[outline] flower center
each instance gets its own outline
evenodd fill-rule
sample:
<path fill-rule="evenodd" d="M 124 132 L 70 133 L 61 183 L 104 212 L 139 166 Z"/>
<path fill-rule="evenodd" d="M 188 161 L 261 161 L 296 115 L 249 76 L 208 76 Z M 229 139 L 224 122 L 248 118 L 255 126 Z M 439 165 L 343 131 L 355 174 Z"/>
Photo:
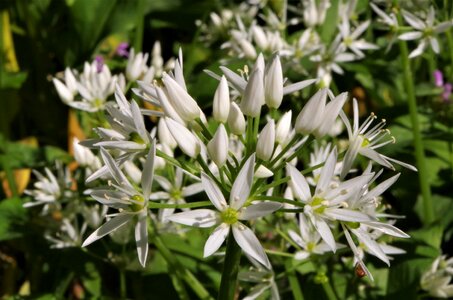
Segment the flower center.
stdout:
<path fill-rule="evenodd" d="M 221 218 L 223 222 L 230 225 L 235 224 L 238 220 L 238 211 L 232 208 L 227 208 L 226 210 L 221 213 Z"/>
<path fill-rule="evenodd" d="M 104 105 L 104 101 L 101 99 L 97 98 L 93 101 L 94 107 L 99 109 L 103 107 Z"/>
<path fill-rule="evenodd" d="M 143 209 L 145 200 L 144 199 L 142 196 L 137 194 L 137 195 L 132 196 L 131 199 L 132 200 L 134 201 L 131 207 L 134 212 L 141 211 L 139 210 Z"/>
<path fill-rule="evenodd" d="M 178 189 L 174 189 L 169 192 L 171 193 L 169 193 L 171 198 L 174 199 L 179 200 L 177 199 L 182 199 L 182 191 Z"/>
<path fill-rule="evenodd" d="M 344 38 L 343 42 L 346 46 L 350 46 L 352 44 L 353 40 L 351 37 L 348 37 Z"/>
<path fill-rule="evenodd" d="M 129 137 L 129 140 L 135 142 L 139 144 L 145 144 L 145 142 L 138 133 L 134 132 L 132 132 Z"/>
<path fill-rule="evenodd" d="M 316 213 L 321 214 L 324 212 L 325 208 L 325 207 L 323 204 L 323 203 L 325 200 L 324 198 L 317 196 L 315 196 L 310 204 L 310 206 L 314 207 L 316 209 L 312 210 Z"/>
<path fill-rule="evenodd" d="M 365 136 L 360 136 L 362 137 L 362 141 L 361 146 L 362 148 L 366 147 L 370 144 L 370 140 L 369 139 L 364 137 Z"/>

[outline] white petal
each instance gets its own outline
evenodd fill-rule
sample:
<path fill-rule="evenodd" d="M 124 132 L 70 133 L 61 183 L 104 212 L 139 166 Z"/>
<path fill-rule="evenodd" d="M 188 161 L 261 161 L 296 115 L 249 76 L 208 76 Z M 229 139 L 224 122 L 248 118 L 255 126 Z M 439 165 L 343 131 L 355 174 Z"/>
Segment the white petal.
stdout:
<path fill-rule="evenodd" d="M 101 238 L 122 226 L 128 222 L 132 219 L 134 215 L 132 214 L 121 214 L 121 213 L 108 221 L 96 230 L 86 239 L 82 245 L 82 247 L 85 247 Z"/>
<path fill-rule="evenodd" d="M 372 228 L 382 232 L 388 235 L 389 235 L 402 238 L 410 238 L 410 236 L 401 230 L 391 224 L 378 222 L 366 222 L 366 225 Z"/>
<path fill-rule="evenodd" d="M 389 260 L 385 253 L 382 250 L 377 242 L 372 239 L 368 233 L 363 231 L 360 229 L 351 229 L 351 230 L 363 244 L 367 247 L 367 251 L 379 258 L 389 266 L 390 264 Z"/>
<path fill-rule="evenodd" d="M 128 192 L 132 194 L 136 192 L 135 190 L 122 172 L 118 167 L 116 163 L 109 153 L 105 150 L 106 149 L 101 148 L 101 155 L 105 164 L 106 164 L 108 168 L 110 173 L 117 183 L 119 185 L 122 187 L 126 188 Z"/>
<path fill-rule="evenodd" d="M 422 32 L 418 31 L 412 31 L 414 32 L 409 32 L 402 34 L 399 36 L 397 37 L 401 40 L 413 40 L 418 39 L 423 36 Z"/>
<path fill-rule="evenodd" d="M 209 176 L 202 172 L 201 177 L 201 181 L 204 189 L 210 200 L 219 211 L 222 211 L 226 209 L 228 205 L 227 204 L 225 199 L 220 189 L 217 185 Z"/>
<path fill-rule="evenodd" d="M 429 40 L 431 45 L 431 47 L 436 54 L 439 54 L 440 48 L 439 49 L 439 44 L 436 38 L 435 37 L 431 37 Z"/>
<path fill-rule="evenodd" d="M 332 181 L 337 161 L 337 152 L 336 147 L 334 147 L 328 157 L 321 171 L 321 172 L 317 185 L 316 190 L 316 194 L 327 191 L 328 187 Z"/>
<path fill-rule="evenodd" d="M 237 210 L 241 208 L 249 196 L 253 181 L 254 170 L 255 160 L 255 154 L 252 154 L 245 163 L 237 176 L 231 189 L 229 202 L 231 207 Z"/>
<path fill-rule="evenodd" d="M 409 12 L 403 10 L 403 16 L 406 21 L 414 28 L 418 30 L 423 30 L 426 26 L 421 19 Z"/>
<path fill-rule="evenodd" d="M 250 256 L 266 267 L 266 268 L 271 269 L 271 265 L 266 254 L 265 254 L 264 250 L 259 241 L 251 229 L 250 229 L 243 224 L 239 222 L 232 226 L 233 234 L 234 238 L 238 244 L 246 254 Z"/>
<path fill-rule="evenodd" d="M 217 212 L 209 209 L 195 209 L 197 210 L 188 211 L 174 214 L 168 217 L 167 220 L 186 225 L 196 227 L 205 228 L 214 226 L 217 222 L 218 216 Z"/>
<path fill-rule="evenodd" d="M 336 251 L 336 243 L 330 228 L 326 222 L 320 218 L 319 217 L 315 217 L 315 224 L 313 224 L 317 230 L 321 237 L 326 243 L 329 247 L 335 254 Z"/>
<path fill-rule="evenodd" d="M 287 164 L 287 169 L 291 178 L 291 186 L 294 193 L 297 198 L 304 202 L 306 202 L 311 198 L 311 194 L 309 186 L 307 181 L 303 175 L 293 166 L 289 164 Z"/>
<path fill-rule="evenodd" d="M 331 208 L 326 208 L 323 213 L 326 216 L 333 219 L 342 221 L 351 222 L 362 222 L 371 221 L 372 219 L 367 215 L 358 211 L 351 210 L 347 209 Z"/>
<path fill-rule="evenodd" d="M 294 231 L 289 229 L 288 234 L 293 241 L 297 243 L 300 247 L 305 248 L 306 244 L 302 239 L 301 236 Z"/>
<path fill-rule="evenodd" d="M 211 234 L 205 244 L 204 248 L 204 252 L 203 257 L 207 257 L 211 255 L 217 251 L 223 243 L 228 235 L 230 230 L 230 226 L 225 223 L 223 223 L 217 227 Z"/>
<path fill-rule="evenodd" d="M 229 82 L 233 87 L 234 88 L 242 94 L 244 92 L 247 85 L 247 81 L 239 75 L 235 73 L 229 69 L 223 66 L 220 66 L 220 68 Z"/>
<path fill-rule="evenodd" d="M 156 150 L 155 144 L 156 144 L 155 140 L 153 139 L 150 146 L 150 150 L 147 156 L 142 174 L 141 180 L 142 192 L 144 196 L 144 199 L 148 199 L 150 195 L 153 181 L 154 169 L 155 154 Z"/>
<path fill-rule="evenodd" d="M 131 111 L 136 131 L 145 143 L 149 143 L 150 141 L 149 134 L 145 126 L 142 114 L 138 105 L 135 101 L 136 100 L 132 100 L 131 103 Z"/>
<path fill-rule="evenodd" d="M 285 95 L 290 94 L 300 90 L 316 82 L 318 80 L 316 79 L 310 79 L 308 80 L 300 81 L 289 85 L 285 87 L 284 86 L 283 93 Z"/>
<path fill-rule="evenodd" d="M 173 137 L 176 141 L 179 147 L 184 153 L 192 158 L 197 157 L 200 152 L 200 146 L 199 141 L 194 134 L 190 131 L 184 126 L 177 122 L 167 117 L 165 119 L 167 126 Z"/>
<path fill-rule="evenodd" d="M 140 264 L 144 267 L 145 267 L 148 253 L 148 239 L 147 220 L 147 216 L 146 211 L 139 215 L 139 218 L 137 223 L 135 227 L 135 237 L 138 255 Z"/>
<path fill-rule="evenodd" d="M 279 209 L 282 207 L 282 203 L 270 202 L 260 202 L 262 203 L 253 204 L 247 207 L 244 207 L 240 212 L 239 219 L 244 220 L 249 220 L 254 219 L 270 214 Z"/>

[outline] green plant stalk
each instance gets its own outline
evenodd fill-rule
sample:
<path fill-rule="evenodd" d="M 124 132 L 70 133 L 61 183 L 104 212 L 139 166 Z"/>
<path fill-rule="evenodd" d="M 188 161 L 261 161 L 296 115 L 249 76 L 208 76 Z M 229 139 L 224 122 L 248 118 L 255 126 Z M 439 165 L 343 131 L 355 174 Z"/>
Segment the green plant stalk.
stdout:
<path fill-rule="evenodd" d="M 336 300 L 338 299 L 331 285 L 330 280 L 326 281 L 328 282 L 322 283 L 322 286 L 326 294 L 326 295 L 329 300 Z"/>
<path fill-rule="evenodd" d="M 221 278 L 221 282 L 217 300 L 233 300 L 235 297 L 236 288 L 237 284 L 237 279 L 241 254 L 241 250 L 234 239 L 233 234 L 231 229 L 227 239 L 227 245 L 225 255 L 225 259 Z"/>
<path fill-rule="evenodd" d="M 182 265 L 166 246 L 155 230 L 153 222 L 151 221 L 148 227 L 149 235 L 151 240 L 159 252 L 165 260 L 169 265 L 171 269 L 175 270 L 177 275 L 192 289 L 199 299 L 213 299 L 209 293 L 193 274 L 186 268 Z M 180 288 L 180 286 L 177 287 Z"/>
<path fill-rule="evenodd" d="M 290 259 L 286 259 L 285 264 L 285 268 L 288 278 L 292 293 L 295 300 L 302 300 L 304 299 L 300 285 L 298 280 L 297 275 L 294 269 L 292 269 L 292 260 Z"/>
<path fill-rule="evenodd" d="M 145 1 L 143 0 L 139 0 L 137 6 L 137 13 L 136 28 L 134 40 L 134 44 L 133 45 L 136 52 L 138 52 L 142 50 L 143 44 L 144 22 L 144 12 L 143 14 L 144 9 L 144 5 Z"/>
<path fill-rule="evenodd" d="M 120 279 L 120 295 L 122 299 L 126 299 L 127 295 L 126 278 L 125 270 L 122 267 L 119 271 Z"/>
<path fill-rule="evenodd" d="M 419 173 L 419 182 L 423 200 L 424 222 L 427 224 L 431 223 L 434 219 L 434 215 L 433 211 L 430 186 L 428 180 L 428 174 L 426 165 L 424 149 L 417 111 L 417 106 L 414 88 L 413 76 L 408 55 L 408 49 L 405 41 L 400 40 L 399 43 L 402 65 L 403 69 L 408 101 L 408 105 L 414 138 L 415 155 Z M 401 22 L 401 15 L 398 14 L 399 21 Z"/>

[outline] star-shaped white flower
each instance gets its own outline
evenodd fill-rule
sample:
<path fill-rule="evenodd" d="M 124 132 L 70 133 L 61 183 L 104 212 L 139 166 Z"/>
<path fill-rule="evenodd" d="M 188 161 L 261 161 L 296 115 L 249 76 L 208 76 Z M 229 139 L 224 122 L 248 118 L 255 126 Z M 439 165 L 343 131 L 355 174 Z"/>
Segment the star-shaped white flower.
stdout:
<path fill-rule="evenodd" d="M 411 165 L 386 156 L 377 152 L 377 149 L 395 141 L 393 137 L 391 137 L 388 130 L 384 129 L 386 123 L 385 118 L 379 123 L 374 126 L 370 126 L 377 117 L 372 113 L 359 127 L 359 113 L 357 100 L 353 98 L 353 107 L 354 119 L 352 127 L 347 117 L 343 111 L 340 112 L 340 116 L 346 126 L 349 138 L 349 146 L 344 158 L 343 167 L 341 174 L 341 178 L 344 178 L 349 171 L 357 155 L 360 154 L 374 161 L 383 166 L 394 169 L 392 162 L 414 171 L 418 171 L 415 167 Z"/>
<path fill-rule="evenodd" d="M 92 233 L 84 242 L 82 248 L 111 233 L 120 227 L 130 222 L 135 222 L 135 235 L 138 257 L 141 265 L 145 267 L 148 251 L 148 237 L 147 222 L 148 210 L 147 206 L 150 196 L 154 172 L 155 144 L 155 140 L 153 140 L 145 163 L 141 178 L 141 190 L 132 185 L 120 169 L 115 161 L 107 151 L 101 148 L 101 155 L 113 180 L 110 184 L 114 189 L 99 188 L 92 191 L 91 196 L 101 203 L 110 207 L 120 210 L 120 212 L 116 214 L 109 220 Z"/>
<path fill-rule="evenodd" d="M 277 210 L 281 207 L 281 203 L 269 202 L 262 202 L 255 204 L 247 205 L 247 201 L 249 197 L 253 181 L 255 160 L 255 153 L 246 162 L 236 178 L 230 191 L 229 204 L 227 203 L 221 190 L 211 178 L 202 172 L 201 179 L 202 185 L 210 200 L 218 211 L 207 209 L 200 209 L 178 213 L 167 218 L 170 220 L 179 223 L 191 226 L 204 228 L 211 227 L 220 223 L 211 234 L 206 243 L 204 249 L 204 257 L 208 257 L 217 251 L 223 243 L 231 230 L 232 235 L 237 243 L 245 253 L 269 269 L 271 265 L 259 241 L 251 229 L 245 225 L 239 220 L 246 221 L 258 218 L 269 214 Z"/>
<path fill-rule="evenodd" d="M 453 21 L 446 21 L 438 24 L 434 27 L 435 15 L 434 6 L 431 6 L 428 13 L 425 21 L 416 16 L 409 12 L 403 10 L 403 16 L 407 23 L 408 23 L 416 30 L 401 34 L 398 39 L 405 40 L 412 40 L 421 39 L 421 41 L 416 49 L 410 53 L 409 58 L 412 58 L 421 55 L 429 44 L 434 52 L 437 54 L 440 52 L 439 43 L 435 35 L 436 35 L 445 31 L 453 25 Z"/>

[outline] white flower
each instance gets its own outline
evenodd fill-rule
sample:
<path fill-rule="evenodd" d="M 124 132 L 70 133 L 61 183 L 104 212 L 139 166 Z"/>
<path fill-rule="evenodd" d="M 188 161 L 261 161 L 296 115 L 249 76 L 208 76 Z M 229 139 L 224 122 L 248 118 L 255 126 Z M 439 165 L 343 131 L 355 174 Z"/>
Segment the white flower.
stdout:
<path fill-rule="evenodd" d="M 165 117 L 166 124 L 169 130 L 173 137 L 176 141 L 180 149 L 187 155 L 192 158 L 196 158 L 200 152 L 201 148 L 200 146 L 200 142 L 196 136 L 188 129 L 184 126 L 177 122 L 167 117 Z"/>
<path fill-rule="evenodd" d="M 133 81 L 137 80 L 142 74 L 146 72 L 147 68 L 148 69 L 146 64 L 148 59 L 149 54 L 148 53 L 144 54 L 141 52 L 135 53 L 135 50 L 132 48 L 130 51 L 126 68 L 126 76 L 128 80 Z"/>
<path fill-rule="evenodd" d="M 398 39 L 405 40 L 412 40 L 421 39 L 421 40 L 417 48 L 410 53 L 409 58 L 413 58 L 422 54 L 425 50 L 429 43 L 433 51 L 438 54 L 440 50 L 438 42 L 435 35 L 436 35 L 445 31 L 453 25 L 453 21 L 446 21 L 438 24 L 434 27 L 435 15 L 434 6 L 430 6 L 428 14 L 426 20 L 424 21 L 418 17 L 407 11 L 402 11 L 403 16 L 407 23 L 408 23 L 416 30 L 401 34 Z"/>
<path fill-rule="evenodd" d="M 186 90 L 171 77 L 168 74 L 164 73 L 162 79 L 165 85 L 165 89 L 168 96 L 168 99 L 174 109 L 183 120 L 187 121 L 191 121 L 196 119 L 200 117 L 201 110 L 195 100 L 188 94 Z"/>
<path fill-rule="evenodd" d="M 291 131 L 291 127 L 292 111 L 290 110 L 284 114 L 277 123 L 276 126 L 275 139 L 277 143 L 281 144 L 285 144 L 285 143 L 290 135 Z"/>
<path fill-rule="evenodd" d="M 295 129 L 297 133 L 308 134 L 313 133 L 317 138 L 321 138 L 327 134 L 331 129 L 337 118 L 347 98 L 347 93 L 343 93 L 339 95 L 326 104 L 326 101 L 328 90 L 327 88 L 323 88 L 313 95 L 301 111 L 296 120 Z"/>
<path fill-rule="evenodd" d="M 221 168 L 225 163 L 228 157 L 229 145 L 229 140 L 228 135 L 224 126 L 222 123 L 220 123 L 214 136 L 210 142 L 207 145 L 208 154 L 218 167 Z"/>
<path fill-rule="evenodd" d="M 326 12 L 331 5 L 330 0 L 323 0 L 319 1 L 311 0 L 304 0 L 302 1 L 304 8 L 303 12 L 304 22 L 307 27 L 313 27 L 324 23 Z"/>
<path fill-rule="evenodd" d="M 230 107 L 230 98 L 228 84 L 225 76 L 222 76 L 218 86 L 215 92 L 213 102 L 213 113 L 212 113 L 214 120 L 223 123 L 227 121 L 229 113 Z"/>
<path fill-rule="evenodd" d="M 157 135 L 158 133 L 158 138 L 161 144 L 165 144 L 167 146 L 171 149 L 174 149 L 177 145 L 177 143 L 171 134 L 167 126 L 164 118 L 160 118 L 158 124 Z"/>
<path fill-rule="evenodd" d="M 204 189 L 201 183 L 199 178 L 187 173 L 180 168 L 176 167 L 175 175 L 172 181 L 164 177 L 159 175 L 155 175 L 154 179 L 164 191 L 158 191 L 150 195 L 150 200 L 162 200 L 168 204 L 181 204 L 186 203 L 185 198 L 199 193 Z M 168 217 L 174 213 L 175 209 L 173 208 L 168 208 L 164 209 L 161 209 L 158 216 L 160 221 L 164 223 L 168 222 Z M 197 181 L 189 185 L 184 186 L 185 181 L 184 178 L 184 174 L 186 174 L 186 180 L 188 176 L 193 179 Z"/>
<path fill-rule="evenodd" d="M 446 259 L 445 255 L 437 257 L 431 265 L 430 269 L 423 274 L 420 283 L 422 289 L 428 292 L 430 296 L 442 298 L 448 298 L 453 297 L 453 285 L 451 283 L 453 276 L 453 258 Z"/>
<path fill-rule="evenodd" d="M 57 163 L 57 177 L 47 168 L 44 169 L 45 175 L 35 170 L 32 170 L 38 180 L 34 184 L 34 190 L 25 189 L 25 194 L 30 195 L 34 201 L 28 202 L 22 205 L 26 208 L 39 205 L 44 205 L 42 212 L 42 214 L 47 214 L 50 209 L 59 209 L 61 205 L 59 202 L 62 198 L 71 196 L 71 193 L 68 188 L 71 186 L 72 182 L 68 168 L 63 168 L 61 164 Z"/>
<path fill-rule="evenodd" d="M 151 142 L 151 138 L 150 134 L 146 128 L 141 110 L 135 100 L 128 101 L 119 87 L 116 88 L 115 97 L 118 108 L 111 105 L 107 106 L 107 110 L 110 116 L 108 120 L 112 128 L 97 128 L 96 131 L 101 138 L 101 139 L 93 143 L 93 147 L 102 147 L 108 149 L 119 149 L 128 152 L 140 152 L 147 148 Z"/>
<path fill-rule="evenodd" d="M 258 117 L 261 111 L 261 106 L 265 103 L 264 84 L 264 77 L 263 70 L 259 67 L 253 70 L 245 89 L 240 106 L 241 110 L 245 116 Z"/>
<path fill-rule="evenodd" d="M 275 123 L 273 119 L 271 119 L 262 130 L 258 138 L 256 148 L 256 153 L 257 157 L 265 161 L 269 160 L 272 156 L 273 150 L 274 150 L 275 138 Z"/>
<path fill-rule="evenodd" d="M 98 169 L 102 166 L 101 165 L 99 158 L 93 154 L 93 152 L 89 149 L 79 144 L 79 142 L 78 138 L 74 137 L 73 140 L 73 144 L 74 158 L 80 166 L 87 167 L 92 171 Z"/>
<path fill-rule="evenodd" d="M 358 58 L 362 58 L 366 55 L 360 50 L 365 50 L 377 49 L 379 48 L 375 45 L 367 42 L 363 39 L 358 39 L 368 27 L 370 23 L 370 19 L 356 27 L 354 31 L 351 33 L 350 25 L 349 20 L 344 16 L 342 22 L 339 27 L 342 38 L 343 39 L 342 44 L 345 48 L 349 49 L 356 54 Z"/>
<path fill-rule="evenodd" d="M 341 111 L 340 116 L 344 123 L 347 129 L 349 138 L 349 146 L 344 158 L 341 176 L 343 179 L 349 171 L 358 153 L 365 156 L 382 165 L 389 168 L 394 169 L 391 161 L 412 170 L 416 172 L 416 168 L 410 165 L 388 157 L 379 153 L 375 150 L 390 143 L 394 142 L 394 138 L 389 136 L 389 131 L 383 129 L 385 125 L 385 120 L 383 120 L 372 128 L 371 125 L 376 117 L 373 113 L 370 115 L 360 127 L 359 124 L 359 116 L 357 100 L 353 98 L 353 107 L 354 119 L 352 128 L 346 115 Z"/>
<path fill-rule="evenodd" d="M 282 68 L 279 57 L 278 55 L 275 55 L 271 63 L 266 72 L 264 80 L 265 98 L 265 102 L 269 107 L 274 108 L 278 108 L 282 102 L 283 96 L 283 79 Z"/>
<path fill-rule="evenodd" d="M 315 254 L 321 255 L 327 252 L 330 252 L 330 248 L 321 238 L 318 232 L 314 229 L 312 224 L 308 221 L 307 217 L 303 214 L 299 214 L 299 230 L 300 234 L 292 230 L 289 230 L 288 233 L 291 238 L 296 244 L 302 248 L 302 250 L 298 250 L 295 254 L 295 260 L 302 260 L 307 259 L 310 255 Z M 340 247 L 341 245 L 337 243 L 337 247 Z"/>
<path fill-rule="evenodd" d="M 304 212 L 309 218 L 314 227 L 325 241 L 331 250 L 335 252 L 337 247 L 332 233 L 328 223 L 332 220 L 337 220 L 349 222 L 361 222 L 372 221 L 373 219 L 364 213 L 346 208 L 343 203 L 354 194 L 355 190 L 361 188 L 372 176 L 372 174 L 365 174 L 354 178 L 344 182 L 332 182 L 337 160 L 336 148 L 334 148 L 327 159 L 322 169 L 314 194 L 312 195 L 307 181 L 303 175 L 294 167 L 288 164 L 287 166 L 291 179 L 291 184 L 295 197 L 305 203 Z"/>
<path fill-rule="evenodd" d="M 91 196 L 101 203 L 110 207 L 120 210 L 120 212 L 116 214 L 109 220 L 91 234 L 84 242 L 82 248 L 111 233 L 120 227 L 130 222 L 135 222 L 135 235 L 138 257 L 141 265 L 145 267 L 148 251 L 148 239 L 147 220 L 148 212 L 147 205 L 150 197 L 154 171 L 155 145 L 155 141 L 153 141 L 144 166 L 141 179 L 141 190 L 139 190 L 131 184 L 107 151 L 101 148 L 101 155 L 114 181 L 110 184 L 114 189 L 99 188 L 92 191 Z"/>
<path fill-rule="evenodd" d="M 231 230 L 232 236 L 245 253 L 269 269 L 271 268 L 268 258 L 253 231 L 238 220 L 252 220 L 269 214 L 280 208 L 282 204 L 271 202 L 261 202 L 256 204 L 246 205 L 252 185 L 253 179 L 255 160 L 255 155 L 252 155 L 245 163 L 234 182 L 230 192 L 229 201 L 228 205 L 221 190 L 211 178 L 202 172 L 201 178 L 204 189 L 212 203 L 218 211 L 207 209 L 199 209 L 191 211 L 178 213 L 168 217 L 172 221 L 191 226 L 206 228 L 211 227 L 220 223 L 211 234 L 206 243 L 204 249 L 204 257 L 209 256 L 216 252 L 223 243 Z"/>
<path fill-rule="evenodd" d="M 245 132 L 246 126 L 246 124 L 244 116 L 241 110 L 238 105 L 234 102 L 231 102 L 230 108 L 230 112 L 228 118 L 228 123 L 231 133 L 235 134 L 236 135 L 241 135 Z"/>

